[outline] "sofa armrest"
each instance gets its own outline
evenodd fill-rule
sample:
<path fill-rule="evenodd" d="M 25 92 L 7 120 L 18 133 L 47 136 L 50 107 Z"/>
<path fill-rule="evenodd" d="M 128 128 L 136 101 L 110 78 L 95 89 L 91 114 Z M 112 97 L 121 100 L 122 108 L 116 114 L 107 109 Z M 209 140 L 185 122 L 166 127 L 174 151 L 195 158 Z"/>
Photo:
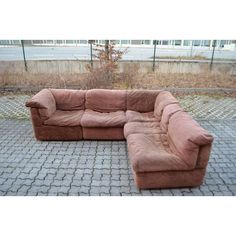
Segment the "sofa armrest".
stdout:
<path fill-rule="evenodd" d="M 55 100 L 50 90 L 48 89 L 43 89 L 26 102 L 26 106 L 28 107 L 35 108 L 39 108 L 46 109 L 55 104 Z"/>
<path fill-rule="evenodd" d="M 197 164 L 199 161 L 199 157 L 205 157 L 200 159 L 200 166 L 206 166 L 209 158 L 210 152 L 209 146 L 213 143 L 213 136 L 211 135 L 204 129 L 189 115 L 182 111 L 180 111 L 175 113 L 170 117 L 168 128 L 168 133 L 167 133 L 170 146 L 171 150 L 177 155 L 192 169 L 197 168 Z M 200 149 L 205 146 L 207 146 L 206 151 Z"/>
<path fill-rule="evenodd" d="M 199 147 L 198 159 L 197 160 L 196 168 L 206 168 L 206 167 L 208 163 L 212 147 L 212 143 L 204 145 L 203 145 Z"/>
<path fill-rule="evenodd" d="M 43 119 L 47 119 L 55 112 L 56 108 L 56 102 L 54 98 L 54 97 L 49 89 L 43 89 L 38 93 L 26 102 L 26 106 L 31 108 L 35 108 L 39 109 L 39 113 L 41 118 Z"/>

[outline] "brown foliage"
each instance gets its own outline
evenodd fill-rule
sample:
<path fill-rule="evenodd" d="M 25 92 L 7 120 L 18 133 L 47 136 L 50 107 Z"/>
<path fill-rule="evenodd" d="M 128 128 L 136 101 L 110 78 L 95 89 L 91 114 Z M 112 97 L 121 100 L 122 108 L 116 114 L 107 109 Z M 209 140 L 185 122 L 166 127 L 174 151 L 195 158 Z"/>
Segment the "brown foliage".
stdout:
<path fill-rule="evenodd" d="M 85 82 L 85 87 L 88 88 L 100 88 L 112 86 L 113 82 L 117 80 L 118 74 L 118 61 L 123 58 L 122 57 L 124 53 L 126 53 L 127 49 L 123 51 L 115 49 L 115 43 L 111 41 L 110 40 L 109 44 L 103 45 L 95 44 L 94 52 L 93 57 L 97 59 L 99 64 L 95 67 L 92 63 L 87 65 L 88 75 Z"/>

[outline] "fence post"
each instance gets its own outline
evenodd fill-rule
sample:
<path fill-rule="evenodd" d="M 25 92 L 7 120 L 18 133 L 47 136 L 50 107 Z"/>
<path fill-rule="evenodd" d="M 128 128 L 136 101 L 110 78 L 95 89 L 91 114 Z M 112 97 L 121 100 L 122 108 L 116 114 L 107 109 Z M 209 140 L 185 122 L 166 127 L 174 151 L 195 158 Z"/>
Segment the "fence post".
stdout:
<path fill-rule="evenodd" d="M 21 40 L 21 42 L 23 54 L 24 61 L 25 69 L 26 73 L 28 70 L 27 63 L 25 55 L 24 42 L 24 40 Z"/>
<path fill-rule="evenodd" d="M 156 48 L 157 40 L 154 40 L 154 49 L 153 62 L 153 73 L 155 70 L 155 64 L 156 52 Z"/>
<path fill-rule="evenodd" d="M 93 67 L 93 57 L 92 50 L 93 52 L 92 44 L 96 41 L 94 40 L 88 40 L 88 42 L 90 45 L 90 61 L 92 69 Z"/>
<path fill-rule="evenodd" d="M 211 57 L 210 70 L 212 70 L 213 63 L 215 50 L 216 44 L 216 40 L 213 40 L 213 46 L 212 44 L 213 48 L 212 55 Z"/>

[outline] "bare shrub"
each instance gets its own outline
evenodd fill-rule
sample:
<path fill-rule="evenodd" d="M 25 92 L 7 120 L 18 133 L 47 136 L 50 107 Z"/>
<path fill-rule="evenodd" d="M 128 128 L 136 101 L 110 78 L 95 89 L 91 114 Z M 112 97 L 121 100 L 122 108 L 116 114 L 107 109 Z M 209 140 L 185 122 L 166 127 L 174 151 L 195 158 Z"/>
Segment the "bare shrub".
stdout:
<path fill-rule="evenodd" d="M 111 88 L 114 82 L 117 80 L 118 76 L 118 62 L 122 57 L 125 52 L 126 54 L 126 50 L 123 51 L 115 49 L 115 42 L 106 40 L 105 48 L 104 45 L 95 44 L 95 50 L 94 48 L 95 54 L 93 55 L 98 61 L 98 62 L 97 66 L 96 66 L 89 64 L 87 65 L 88 75 L 85 82 L 83 86 L 87 89 L 96 88 Z"/>
<path fill-rule="evenodd" d="M 124 71 L 119 74 L 119 77 L 117 82 L 116 83 L 117 86 L 119 84 L 120 87 L 124 89 L 131 89 L 137 87 L 140 80 L 143 75 L 143 74 L 139 72 L 140 67 L 139 65 L 134 63 L 135 64 L 130 64 L 124 68 Z"/>

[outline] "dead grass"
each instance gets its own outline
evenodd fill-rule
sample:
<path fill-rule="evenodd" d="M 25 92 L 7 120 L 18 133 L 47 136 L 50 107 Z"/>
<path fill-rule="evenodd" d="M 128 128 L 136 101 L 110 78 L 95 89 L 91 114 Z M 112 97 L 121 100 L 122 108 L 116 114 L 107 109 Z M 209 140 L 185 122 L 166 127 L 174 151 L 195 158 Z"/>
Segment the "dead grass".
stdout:
<path fill-rule="evenodd" d="M 234 76 L 219 74 L 212 74 L 208 73 L 202 74 L 174 74 L 152 73 L 147 73 L 143 74 L 138 72 L 137 68 L 132 68 L 130 71 L 118 74 L 117 78 L 113 81 L 108 83 L 104 82 L 101 86 L 96 85 L 96 87 L 110 88 L 121 89 L 138 89 L 142 88 L 145 89 L 168 88 L 236 88 L 236 77 Z M 86 80 L 89 76 L 86 74 L 75 74 L 59 75 L 39 74 L 37 75 L 25 73 L 21 75 L 0 75 L 0 87 L 7 87 L 5 86 L 14 87 L 32 87 L 37 88 L 46 87 L 65 88 L 72 87 L 84 89 L 90 89 Z"/>
<path fill-rule="evenodd" d="M 159 59 L 169 59 L 184 60 L 209 60 L 208 58 L 200 55 L 196 55 L 191 57 L 189 56 L 160 56 L 156 57 L 157 61 Z M 153 59 L 153 57 L 150 58 Z"/>
<path fill-rule="evenodd" d="M 155 73 L 141 74 L 139 73 L 134 76 L 132 80 L 131 77 L 128 82 L 121 79 L 114 84 L 114 87 L 122 88 L 142 88 L 146 89 L 157 88 L 236 88 L 236 77 L 228 75 L 204 74 L 173 74 Z"/>

